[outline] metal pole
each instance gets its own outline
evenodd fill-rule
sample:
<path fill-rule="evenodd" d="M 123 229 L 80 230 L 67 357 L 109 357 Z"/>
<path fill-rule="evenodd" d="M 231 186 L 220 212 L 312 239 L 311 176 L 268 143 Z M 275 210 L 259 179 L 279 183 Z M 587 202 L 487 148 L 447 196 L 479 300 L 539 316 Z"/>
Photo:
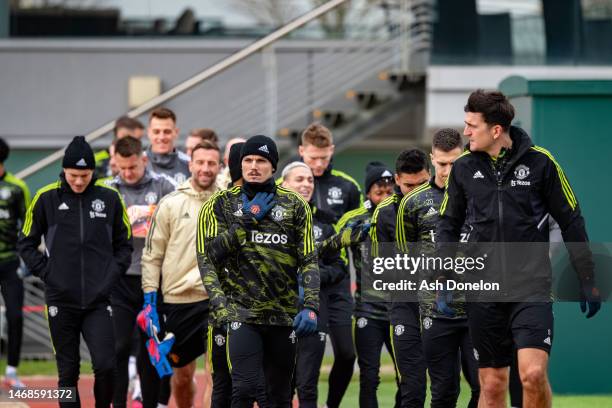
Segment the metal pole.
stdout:
<path fill-rule="evenodd" d="M 246 47 L 181 83 L 169 90 L 127 113 L 131 117 L 136 117 L 166 102 L 243 60 L 311 21 L 344 3 L 349 0 L 332 0 L 297 18 L 284 26 Z M 58 160 L 63 156 L 65 149 L 61 149 L 16 174 L 17 178 L 25 178 Z M 90 142 L 101 137 L 113 129 L 115 121 L 111 121 L 87 134 L 85 139 Z"/>
<path fill-rule="evenodd" d="M 278 110 L 277 101 L 277 68 L 275 50 L 273 46 L 268 46 L 262 52 L 262 61 L 265 71 L 266 107 L 266 131 L 268 136 L 272 137 L 276 134 L 277 126 L 277 114 Z"/>

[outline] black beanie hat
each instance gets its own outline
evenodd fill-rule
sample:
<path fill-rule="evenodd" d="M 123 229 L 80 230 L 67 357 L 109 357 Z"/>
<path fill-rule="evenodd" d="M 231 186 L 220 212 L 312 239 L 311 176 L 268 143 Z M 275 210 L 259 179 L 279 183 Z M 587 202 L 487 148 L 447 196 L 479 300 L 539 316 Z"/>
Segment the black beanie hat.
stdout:
<path fill-rule="evenodd" d="M 4 139 L 0 138 L 0 164 L 3 164 L 8 158 L 10 152 L 10 148 Z"/>
<path fill-rule="evenodd" d="M 240 157 L 240 162 L 246 155 L 259 155 L 270 161 L 275 171 L 276 169 L 279 158 L 277 148 L 275 142 L 269 137 L 262 135 L 257 135 L 249 138 L 242 147 Z"/>
<path fill-rule="evenodd" d="M 95 160 L 93 151 L 83 136 L 75 136 L 66 149 L 62 163 L 62 168 L 79 169 L 88 169 L 92 170 L 95 169 Z"/>
<path fill-rule="evenodd" d="M 242 146 L 246 143 L 240 142 L 232 145 L 230 149 L 228 160 L 228 165 L 231 179 L 232 183 L 236 182 L 238 180 L 242 177 L 241 162 L 240 158 L 241 156 L 241 152 Z"/>
<path fill-rule="evenodd" d="M 389 182 L 393 183 L 393 175 L 390 169 L 383 163 L 379 161 L 374 161 L 367 164 L 366 168 L 365 187 L 365 194 L 367 194 L 374 183 L 387 178 Z"/>

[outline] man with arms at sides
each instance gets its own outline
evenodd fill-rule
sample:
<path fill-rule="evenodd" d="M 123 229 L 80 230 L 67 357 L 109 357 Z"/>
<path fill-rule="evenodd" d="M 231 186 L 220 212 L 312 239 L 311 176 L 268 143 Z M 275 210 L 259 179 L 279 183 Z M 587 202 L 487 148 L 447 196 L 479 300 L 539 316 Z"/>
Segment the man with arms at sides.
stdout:
<path fill-rule="evenodd" d="M 316 408 L 318 395 L 317 389 L 320 369 L 325 349 L 326 337 L 328 330 L 328 296 L 326 289 L 343 280 L 348 273 L 347 266 L 342 259 L 339 250 L 324 256 L 320 253 L 318 263 L 320 274 L 320 306 L 317 332 L 309 336 L 303 337 L 298 341 L 297 358 L 295 380 L 300 407 L 307 408 Z M 311 170 L 305 163 L 296 161 L 289 164 L 284 168 L 282 173 L 283 181 L 282 186 L 298 193 L 310 204 L 313 215 L 313 228 L 314 238 L 317 245 L 336 234 L 333 225 L 333 216 L 315 207 L 311 201 L 314 189 L 314 178 Z"/>
<path fill-rule="evenodd" d="M 228 362 L 231 368 L 232 384 L 232 407 L 251 408 L 256 397 L 263 371 L 269 407 L 288 407 L 291 402 L 292 377 L 295 365 L 296 337 L 308 336 L 316 331 L 319 302 L 319 275 L 312 229 L 312 215 L 309 205 L 296 193 L 276 185 L 272 176 L 278 162 L 278 152 L 273 139 L 259 134 L 248 139 L 240 151 L 244 184 L 218 193 L 201 209 L 198 226 L 198 253 L 200 268 L 204 270 L 204 282 L 211 297 L 211 303 L 220 321 L 228 324 Z M 304 289 L 304 308 L 298 312 L 298 280 Z"/>
<path fill-rule="evenodd" d="M 418 292 L 419 310 L 416 304 L 405 299 L 393 299 L 390 315 L 391 323 L 395 329 L 393 340 L 396 359 L 401 374 L 406 375 L 414 349 L 404 335 L 406 325 L 415 324 L 422 327 L 421 334 L 424 354 L 431 382 L 432 407 L 450 407 L 456 405 L 460 390 L 460 374 L 462 366 L 464 375 L 472 389 L 472 397 L 467 407 L 477 408 L 480 391 L 476 363 L 469 334 L 464 304 L 465 296 L 455 291 L 452 306 L 455 312 L 449 316 L 444 313 L 446 306 L 443 299 L 437 298 L 435 291 L 422 290 Z M 439 210 L 444 194 L 444 187 L 453 162 L 463 151 L 461 135 L 455 129 L 440 129 L 434 135 L 430 157 L 435 171 L 435 176 L 403 197 L 398 208 L 396 227 L 397 246 L 400 252 L 416 257 L 424 256 L 435 256 L 435 233 Z M 435 278 L 426 270 L 417 271 L 418 281 L 434 282 Z M 468 228 L 464 228 L 463 240 L 467 241 Z"/>
<path fill-rule="evenodd" d="M 124 276 L 122 276 L 112 292 L 111 301 L 114 313 L 113 320 L 115 331 L 117 362 L 113 408 L 125 407 L 128 388 L 128 364 L 137 315 L 143 304 L 143 296 L 141 278 L 141 259 L 146 237 L 156 205 L 164 196 L 174 191 L 174 186 L 166 179 L 146 169 L 147 160 L 140 140 L 131 136 L 116 140 L 114 160 L 120 173 L 108 184 L 120 192 L 127 207 L 127 212 L 132 228 L 134 248 L 131 264 Z M 151 405 L 150 398 L 156 404 L 159 391 L 159 379 L 146 354 L 145 344 L 146 338 L 143 333 L 143 339 L 137 360 L 143 394 L 147 406 Z"/>
<path fill-rule="evenodd" d="M 175 340 L 169 355 L 170 364 L 175 368 L 171 381 L 174 398 L 178 407 L 192 407 L 194 403 L 195 391 L 194 377 L 196 365 L 196 359 L 206 351 L 207 328 L 209 308 L 208 294 L 202 284 L 197 264 L 195 250 L 197 219 L 198 213 L 203 204 L 217 191 L 215 180 L 219 170 L 220 156 L 218 147 L 210 142 L 202 142 L 193 149 L 190 164 L 191 177 L 180 185 L 175 192 L 165 196 L 159 203 L 155 211 L 142 256 L 142 287 L 144 294 L 144 309 L 158 332 L 174 333 Z M 159 319 L 157 309 L 157 294 L 160 283 L 163 302 L 159 307 L 163 319 Z"/>
<path fill-rule="evenodd" d="M 303 131 L 298 152 L 304 162 L 311 169 L 314 176 L 315 188 L 312 200 L 313 205 L 317 208 L 333 215 L 335 221 L 339 220 L 346 212 L 360 207 L 363 203 L 360 189 L 358 183 L 346 173 L 333 168 L 332 161 L 335 148 L 331 131 L 321 124 L 313 123 Z M 353 375 L 355 356 L 352 345 L 351 324 L 353 304 L 350 292 L 350 277 L 347 273 L 343 280 L 326 289 L 329 302 L 328 329 L 334 352 L 334 362 L 329 377 L 329 383 L 327 405 L 331 408 L 339 406 Z"/>
<path fill-rule="evenodd" d="M 176 125 L 177 118 L 175 114 L 172 110 L 161 107 L 154 110 L 150 113 L 149 122 L 147 133 L 150 142 L 150 146 L 146 149 L 146 154 L 148 158 L 148 167 L 156 173 L 168 176 L 176 186 L 180 185 L 191 175 L 189 167 L 190 157 L 181 151 L 176 149 L 176 144 L 179 133 L 179 129 Z"/>
<path fill-rule="evenodd" d="M 23 226 L 25 215 L 31 199 L 29 189 L 24 182 L 6 171 L 5 164 L 10 152 L 8 144 L 0 137 L 0 286 L 5 306 L 8 326 L 8 349 L 7 364 L 5 372 L 4 384 L 13 389 L 26 388 L 17 375 L 17 367 L 19 363 L 23 332 L 23 317 L 24 289 L 22 277 L 18 273 L 20 262 L 16 247 L 19 229 Z"/>
<path fill-rule="evenodd" d="M 63 170 L 58 181 L 41 188 L 37 193 L 28 209 L 18 245 L 19 252 L 32 274 L 41 278 L 45 284 L 45 296 L 50 334 L 58 368 L 58 387 L 77 387 L 80 368 L 80 336 L 84 338 L 91 355 L 94 374 L 94 394 L 97 407 L 110 407 L 113 396 L 115 359 L 115 345 L 110 294 L 119 278 L 125 273 L 131 263 L 132 243 L 130 223 L 120 193 L 94 178 L 94 153 L 83 136 L 76 136 L 68 146 L 62 161 Z M 81 406 L 77 390 L 75 402 L 60 402 L 61 407 Z M 38 249 L 43 236 L 45 244 L 45 252 L 41 253 Z"/>
<path fill-rule="evenodd" d="M 549 230 L 546 221 L 549 213 L 559 224 L 574 267 L 579 277 L 582 310 L 590 318 L 599 310 L 601 300 L 594 281 L 594 268 L 584 221 L 577 200 L 561 167 L 547 150 L 534 145 L 524 130 L 510 125 L 514 115 L 514 108 L 502 93 L 477 90 L 470 95 L 465 108 L 465 124 L 464 135 L 469 138 L 469 149 L 454 162 L 440 211 L 440 218 L 437 228 L 437 246 L 444 257 L 460 238 L 461 228 L 466 222 L 473 227 L 469 242 L 549 242 Z M 551 407 L 552 395 L 547 376 L 548 361 L 553 337 L 553 322 L 552 301 L 542 301 L 488 302 L 468 302 L 467 313 L 470 332 L 478 358 L 481 389 L 480 405 L 491 407 L 503 407 L 508 389 L 508 367 L 511 363 L 514 348 L 518 350 L 518 366 L 523 389 L 523 407 Z M 495 269 L 502 279 L 506 270 L 512 267 L 512 278 L 524 281 L 521 289 L 540 290 L 534 277 L 536 271 L 540 277 L 543 271 L 550 279 L 551 269 L 548 251 L 536 260 L 523 254 L 512 258 L 512 262 L 504 259 L 504 252 L 499 250 L 500 267 Z M 550 294 L 550 288 L 544 288 L 544 295 Z M 505 246 L 504 251 L 512 251 L 512 247 Z M 446 271 L 446 278 L 453 271 Z"/>

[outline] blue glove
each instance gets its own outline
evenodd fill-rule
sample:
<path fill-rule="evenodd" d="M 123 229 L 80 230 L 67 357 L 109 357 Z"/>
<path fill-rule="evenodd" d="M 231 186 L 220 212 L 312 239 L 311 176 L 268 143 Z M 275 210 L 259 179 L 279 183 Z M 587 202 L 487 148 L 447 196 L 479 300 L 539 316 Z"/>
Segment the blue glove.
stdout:
<path fill-rule="evenodd" d="M 448 317 L 453 317 L 457 314 L 455 310 L 448 305 L 452 304 L 453 298 L 452 291 L 444 290 L 439 290 L 436 294 L 435 305 L 436 303 L 436 308 L 438 312 L 443 314 Z"/>
<path fill-rule="evenodd" d="M 148 340 L 146 344 L 147 349 L 151 363 L 155 368 L 160 378 L 173 375 L 173 371 L 167 357 L 175 341 L 175 336 L 171 333 L 167 333 L 163 341 L 160 342 L 156 334 Z"/>
<path fill-rule="evenodd" d="M 275 203 L 274 198 L 274 194 L 270 193 L 260 192 L 255 195 L 253 199 L 249 201 L 247 196 L 243 192 L 242 197 L 243 206 L 242 207 L 244 216 L 251 217 L 260 222 L 270 210 L 274 207 Z"/>
<path fill-rule="evenodd" d="M 295 330 L 295 334 L 299 337 L 307 336 L 316 332 L 317 330 L 317 316 L 315 312 L 307 308 L 305 308 L 297 314 L 292 325 Z"/>
<path fill-rule="evenodd" d="M 583 282 L 581 285 L 580 310 L 583 313 L 587 312 L 587 304 L 588 306 L 588 312 L 585 318 L 591 318 L 600 310 L 601 306 L 601 299 L 599 291 L 594 285 L 594 283 L 589 281 L 590 282 Z"/>
<path fill-rule="evenodd" d="M 137 324 L 143 332 L 145 332 L 150 337 L 152 337 L 161 331 L 158 314 L 156 308 L 157 292 L 152 291 L 144 294 L 144 301 L 143 310 L 137 315 Z"/>

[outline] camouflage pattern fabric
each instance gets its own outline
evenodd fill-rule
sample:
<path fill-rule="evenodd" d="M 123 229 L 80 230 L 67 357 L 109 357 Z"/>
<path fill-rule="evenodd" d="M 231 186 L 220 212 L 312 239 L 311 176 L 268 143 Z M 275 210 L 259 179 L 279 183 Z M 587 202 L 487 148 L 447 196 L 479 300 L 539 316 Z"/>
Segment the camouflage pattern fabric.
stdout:
<path fill-rule="evenodd" d="M 313 235 L 312 214 L 309 205 L 297 194 L 282 187 L 277 187 L 275 193 L 275 205 L 262 221 L 256 222 L 243 213 L 242 190 L 239 186 L 217 193 L 202 207 L 198 219 L 197 244 L 198 260 L 213 311 L 218 322 L 234 321 L 253 324 L 291 326 L 297 313 L 298 279 L 301 278 L 305 293 L 303 306 L 318 312 L 319 302 L 319 273 Z"/>
<path fill-rule="evenodd" d="M 25 218 L 25 214 L 31 200 L 29 189 L 23 181 L 15 177 L 10 173 L 5 173 L 0 179 L 0 262 L 17 259 L 16 245 L 18 237 L 18 231 Z"/>
<path fill-rule="evenodd" d="M 399 205 L 397 217 L 396 240 L 398 248 L 401 252 L 410 254 L 419 251 L 416 255 L 434 256 L 436 252 L 435 243 L 435 235 L 436 227 L 439 217 L 439 209 L 444 197 L 444 189 L 436 186 L 432 177 L 431 181 L 418 187 L 403 198 Z M 452 318 L 436 310 L 435 303 L 436 291 L 422 290 L 418 293 L 421 317 L 426 317 L 452 319 L 459 319 L 466 318 L 465 309 L 465 293 L 453 291 L 453 301 L 450 306 L 456 311 L 456 315 Z M 424 271 L 419 272 L 419 280 L 426 279 L 429 283 L 435 280 L 435 271 Z M 401 306 L 394 303 L 392 307 L 392 315 L 398 314 L 397 308 Z M 462 234 L 462 240 L 467 240 L 465 228 Z M 456 280 L 462 275 L 456 275 Z"/>

